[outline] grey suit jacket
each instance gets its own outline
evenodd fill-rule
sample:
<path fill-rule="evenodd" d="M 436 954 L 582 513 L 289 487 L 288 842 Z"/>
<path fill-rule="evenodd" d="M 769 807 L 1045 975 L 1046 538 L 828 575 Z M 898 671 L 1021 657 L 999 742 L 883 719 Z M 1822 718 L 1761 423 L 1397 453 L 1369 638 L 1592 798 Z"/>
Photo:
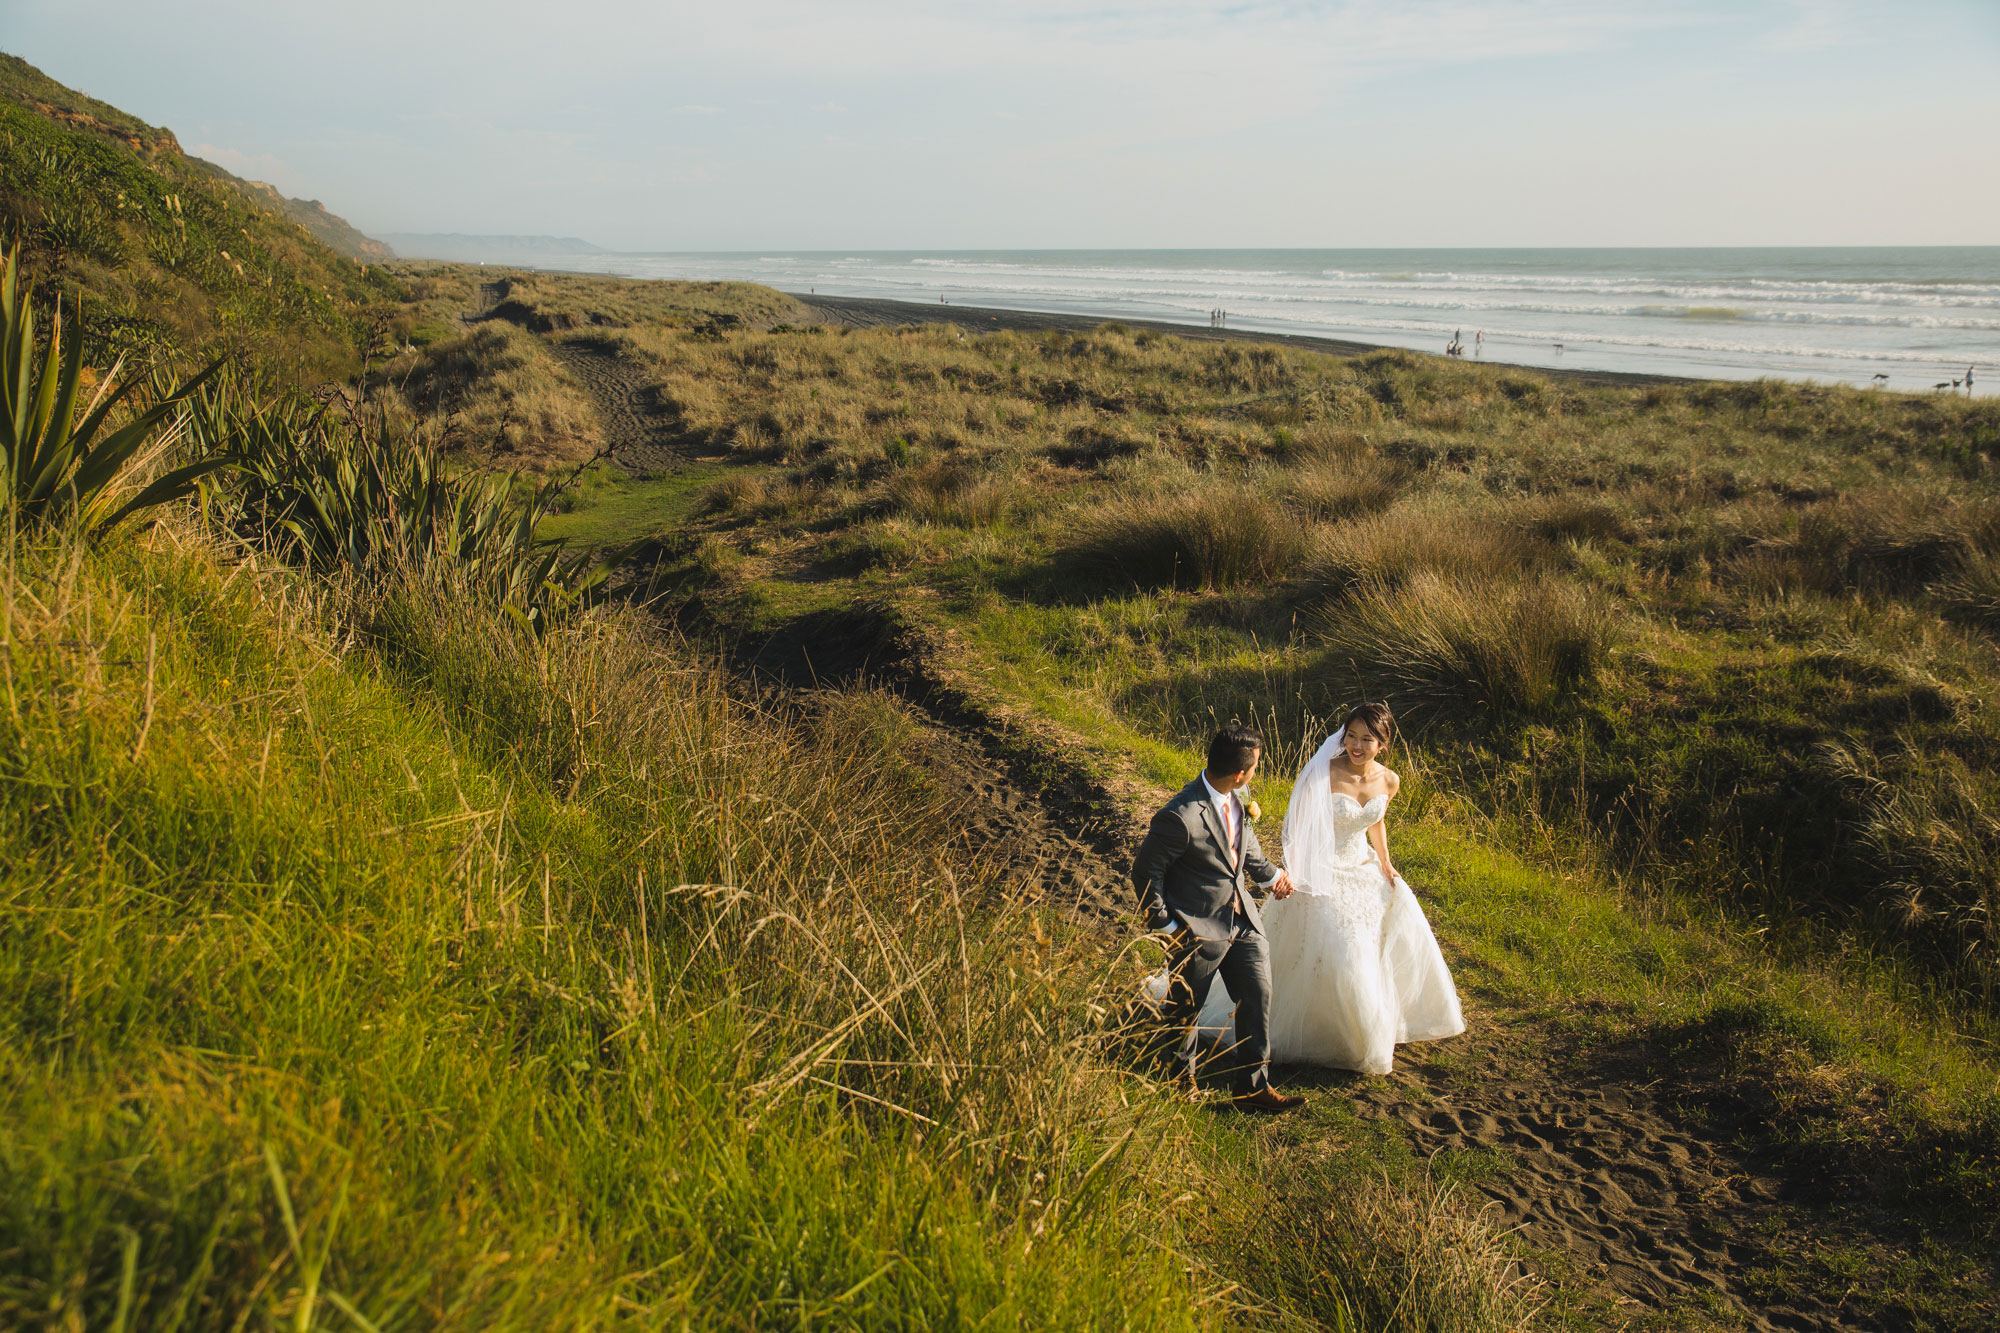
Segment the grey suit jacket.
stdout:
<path fill-rule="evenodd" d="M 1218 942 L 1229 939 L 1236 923 L 1235 903 L 1239 895 L 1249 927 L 1261 934 L 1261 918 L 1251 892 L 1253 883 L 1270 882 L 1279 872 L 1265 857 L 1250 820 L 1244 819 L 1241 861 L 1231 861 L 1226 827 L 1208 797 L 1203 777 L 1199 774 L 1155 815 L 1135 857 L 1131 875 L 1150 929 L 1165 929 L 1178 920 L 1197 938 Z"/>

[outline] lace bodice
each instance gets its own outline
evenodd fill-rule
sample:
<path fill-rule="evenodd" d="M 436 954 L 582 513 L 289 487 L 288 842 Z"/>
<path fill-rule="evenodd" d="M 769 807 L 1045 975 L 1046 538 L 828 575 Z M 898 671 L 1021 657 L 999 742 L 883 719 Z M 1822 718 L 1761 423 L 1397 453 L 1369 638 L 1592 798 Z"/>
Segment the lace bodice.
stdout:
<path fill-rule="evenodd" d="M 1364 802 L 1343 793 L 1329 796 L 1332 839 L 1330 845 L 1313 857 L 1315 865 L 1295 868 L 1310 878 L 1321 877 L 1325 871 L 1366 867 L 1373 870 L 1378 864 L 1374 852 L 1367 840 L 1367 830 L 1383 818 L 1389 798 L 1387 793 L 1379 794 Z M 1328 886 L 1307 884 L 1301 886 L 1302 893 L 1318 889 L 1323 892 Z"/>

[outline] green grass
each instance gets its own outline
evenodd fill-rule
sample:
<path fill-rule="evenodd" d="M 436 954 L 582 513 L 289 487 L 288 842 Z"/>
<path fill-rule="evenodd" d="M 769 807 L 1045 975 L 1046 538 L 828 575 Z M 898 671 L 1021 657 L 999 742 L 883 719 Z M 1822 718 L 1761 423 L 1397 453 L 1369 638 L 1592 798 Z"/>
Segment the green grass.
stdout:
<path fill-rule="evenodd" d="M 1122 1063 L 1116 1027 L 1142 962 L 1004 903 L 952 852 L 957 799 L 928 778 L 900 712 L 865 695 L 830 700 L 811 718 L 764 711 L 733 698 L 724 680 L 632 623 L 601 615 L 533 639 L 415 587 L 369 593 L 226 566 L 189 530 L 168 525 L 137 549 L 16 549 L 5 581 L 0 836 L 0 1155 L 12 1184 L 0 1209 L 0 1320 L 64 1326 L 184 1327 L 579 1328 L 832 1324 L 857 1328 L 1344 1327 L 1348 1312 L 1392 1311 L 1395 1329 L 1498 1329 L 1518 1322 L 1493 1236 L 1418 1180 L 1392 1193 L 1334 1172 L 1270 1202 L 1254 1184 L 1291 1158 L 1232 1124 L 1180 1111 Z M 1281 1259 L 1243 1240 L 1271 1226 L 1313 1242 Z"/>
<path fill-rule="evenodd" d="M 635 478 L 602 466 L 585 472 L 566 495 L 567 507 L 543 520 L 538 535 L 604 544 L 621 545 L 676 530 L 695 512 L 704 489 L 731 471 L 718 464 L 692 464 L 674 471 Z"/>

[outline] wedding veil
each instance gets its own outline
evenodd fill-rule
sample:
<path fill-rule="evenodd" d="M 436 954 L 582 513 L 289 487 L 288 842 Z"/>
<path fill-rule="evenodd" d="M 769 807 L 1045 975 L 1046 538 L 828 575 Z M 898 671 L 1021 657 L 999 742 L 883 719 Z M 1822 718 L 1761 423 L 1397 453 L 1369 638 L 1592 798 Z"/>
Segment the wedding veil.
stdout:
<path fill-rule="evenodd" d="M 1303 887 L 1334 847 L 1330 761 L 1343 748 L 1346 728 L 1342 726 L 1308 759 L 1295 780 L 1284 821 L 1282 837 L 1284 862 L 1296 881 Z"/>

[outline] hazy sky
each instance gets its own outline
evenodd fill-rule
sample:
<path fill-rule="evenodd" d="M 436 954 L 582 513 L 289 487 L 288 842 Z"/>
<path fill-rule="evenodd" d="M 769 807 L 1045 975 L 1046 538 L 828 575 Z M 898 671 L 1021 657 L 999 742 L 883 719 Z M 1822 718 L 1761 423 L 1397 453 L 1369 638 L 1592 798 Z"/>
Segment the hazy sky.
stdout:
<path fill-rule="evenodd" d="M 0 44 L 64 82 L 175 131 L 188 150 L 326 205 L 367 231 L 559 232 L 626 249 L 2000 243 L 2000 0 L 1643 0 L 1438 0 L 897 3 L 893 0 L 344 0 L 0 0 Z"/>

